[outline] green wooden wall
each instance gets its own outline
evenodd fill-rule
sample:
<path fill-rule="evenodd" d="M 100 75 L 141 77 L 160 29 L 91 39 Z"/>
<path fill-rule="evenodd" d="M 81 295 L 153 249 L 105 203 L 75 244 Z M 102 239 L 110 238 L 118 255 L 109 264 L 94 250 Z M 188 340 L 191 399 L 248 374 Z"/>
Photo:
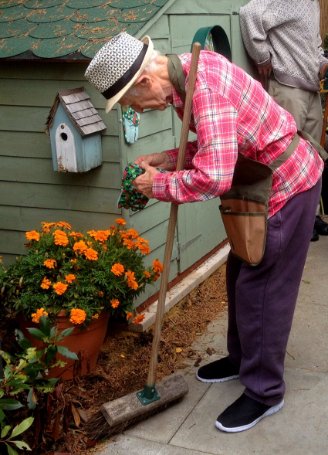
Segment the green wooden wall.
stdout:
<path fill-rule="evenodd" d="M 122 216 L 145 237 L 149 239 L 152 250 L 149 261 L 156 257 L 163 258 L 169 210 L 169 204 L 151 201 L 145 210 L 135 213 L 117 208 L 121 176 L 126 164 L 140 154 L 168 149 L 179 145 L 180 124 L 171 108 L 163 112 L 149 111 L 142 115 L 139 131 L 139 140 L 131 146 L 124 142 L 120 108 L 115 109 L 107 115 L 104 110 L 105 102 L 102 96 L 87 83 L 83 76 L 87 64 L 73 63 L 53 63 L 43 60 L 30 62 L 1 62 L 0 71 L 0 253 L 6 263 L 12 262 L 16 256 L 24 253 L 24 232 L 38 227 L 41 221 L 67 220 L 78 230 L 107 228 L 117 217 Z M 103 166 L 83 174 L 62 174 L 53 171 L 51 157 L 50 139 L 45 133 L 45 123 L 56 94 L 61 89 L 84 86 L 107 127 L 102 139 L 103 151 Z M 247 61 L 240 37 L 238 12 L 239 6 L 245 1 L 207 0 L 178 0 L 162 14 L 149 23 L 138 36 L 149 34 L 154 41 L 155 47 L 164 53 L 189 51 L 192 38 L 198 28 L 210 25 L 222 25 L 231 42 L 234 61 L 247 69 Z M 226 237 L 218 214 L 218 199 L 204 203 L 188 204 L 179 208 L 179 219 L 171 266 L 171 278 L 183 271 L 218 245 Z M 145 297 L 154 292 L 155 288 L 148 291 Z"/>

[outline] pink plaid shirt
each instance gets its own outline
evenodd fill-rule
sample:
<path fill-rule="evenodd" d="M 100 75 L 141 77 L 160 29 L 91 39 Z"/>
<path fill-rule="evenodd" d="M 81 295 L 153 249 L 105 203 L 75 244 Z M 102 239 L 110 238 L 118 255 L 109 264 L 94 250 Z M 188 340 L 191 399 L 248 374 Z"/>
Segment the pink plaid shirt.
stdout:
<path fill-rule="evenodd" d="M 228 61 L 222 56 L 213 52 L 201 51 L 199 61 L 196 85 L 193 98 L 191 130 L 197 133 L 197 141 L 187 143 L 185 169 L 181 171 L 156 174 L 153 184 L 154 197 L 163 201 L 179 203 L 202 201 L 220 196 L 230 189 L 235 165 L 239 153 L 265 164 L 271 163 L 284 152 L 292 140 L 297 130 L 293 117 L 279 106 L 263 89 L 261 85 L 241 69 Z M 323 162 L 317 153 L 309 143 L 301 139 L 297 148 L 289 159 L 274 171 L 272 191 L 269 202 L 269 216 L 275 214 L 293 196 L 309 189 L 317 183 L 323 170 Z M 183 116 L 183 103 L 177 92 L 173 89 L 173 105 L 179 117 Z M 185 74 L 189 74 L 191 53 L 179 55 Z M 178 149 L 166 151 L 171 162 L 176 164 Z"/>

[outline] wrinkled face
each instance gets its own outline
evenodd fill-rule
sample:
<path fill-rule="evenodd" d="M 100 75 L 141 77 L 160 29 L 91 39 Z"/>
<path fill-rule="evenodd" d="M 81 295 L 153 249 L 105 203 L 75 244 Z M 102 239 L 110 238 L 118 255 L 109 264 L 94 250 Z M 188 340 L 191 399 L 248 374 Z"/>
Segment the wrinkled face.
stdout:
<path fill-rule="evenodd" d="M 131 87 L 125 95 L 118 101 L 121 106 L 129 106 L 133 108 L 136 112 L 142 113 L 146 109 L 165 110 L 169 103 L 170 103 L 170 99 L 166 95 L 160 83 L 156 80 L 148 80 L 146 84 L 142 83 L 138 83 Z"/>

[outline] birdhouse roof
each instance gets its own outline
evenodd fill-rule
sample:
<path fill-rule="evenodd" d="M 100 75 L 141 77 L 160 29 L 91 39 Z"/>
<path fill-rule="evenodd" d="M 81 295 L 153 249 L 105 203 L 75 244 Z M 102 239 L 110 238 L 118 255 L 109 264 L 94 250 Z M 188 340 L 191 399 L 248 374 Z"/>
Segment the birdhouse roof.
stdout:
<path fill-rule="evenodd" d="M 150 19 L 154 18 L 164 6 L 171 4 L 173 0 L 0 0 L 0 58 L 21 59 L 28 60 L 37 58 L 46 59 L 87 60 L 93 57 L 103 44 L 116 34 L 125 31 L 134 36 L 141 30 Z"/>
<path fill-rule="evenodd" d="M 58 92 L 53 105 L 50 111 L 46 124 L 48 131 L 52 124 L 59 105 L 62 105 L 69 118 L 79 131 L 82 136 L 86 136 L 104 131 L 107 128 L 92 103 L 89 96 L 82 86 L 81 88 L 69 89 Z"/>

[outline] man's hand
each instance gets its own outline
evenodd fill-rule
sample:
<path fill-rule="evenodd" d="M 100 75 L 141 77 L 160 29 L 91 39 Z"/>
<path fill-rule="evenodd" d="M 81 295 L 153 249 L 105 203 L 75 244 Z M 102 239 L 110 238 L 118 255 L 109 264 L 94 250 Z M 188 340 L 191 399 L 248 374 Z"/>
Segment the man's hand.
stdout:
<path fill-rule="evenodd" d="M 144 195 L 149 198 L 154 198 L 152 188 L 154 176 L 159 172 L 155 167 L 151 166 L 145 161 L 142 161 L 138 163 L 144 170 L 145 168 L 145 172 L 136 178 L 132 183 L 136 190 Z"/>
<path fill-rule="evenodd" d="M 269 89 L 268 88 L 268 80 L 272 72 L 272 66 L 271 61 L 265 64 L 257 65 L 257 69 L 259 74 L 261 83 L 265 90 Z"/>
<path fill-rule="evenodd" d="M 320 69 L 320 79 L 323 79 L 328 77 L 328 63 L 323 65 L 322 65 Z"/>
<path fill-rule="evenodd" d="M 172 165 L 169 163 L 167 155 L 164 151 L 160 153 L 155 153 L 144 155 L 139 156 L 135 161 L 135 163 L 142 167 L 142 163 L 146 163 L 150 166 L 157 167 L 167 170 L 171 170 Z"/>

